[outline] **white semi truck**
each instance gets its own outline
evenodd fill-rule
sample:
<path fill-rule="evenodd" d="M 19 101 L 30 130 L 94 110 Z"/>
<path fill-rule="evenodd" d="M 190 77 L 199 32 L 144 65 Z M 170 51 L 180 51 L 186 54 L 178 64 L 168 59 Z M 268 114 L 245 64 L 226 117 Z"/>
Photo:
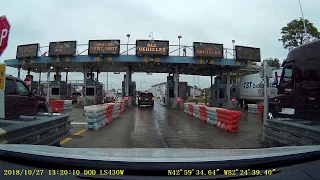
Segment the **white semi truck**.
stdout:
<path fill-rule="evenodd" d="M 244 104 L 244 106 L 245 110 L 247 108 L 247 104 L 259 104 L 263 103 L 263 80 L 260 76 L 260 73 L 257 73 L 253 74 L 242 76 L 236 80 L 235 84 L 233 84 L 231 90 L 231 94 L 232 98 L 234 98 L 238 101 L 238 105 L 242 108 Z M 273 97 L 277 94 L 277 90 L 274 86 L 273 88 L 274 77 L 269 78 L 269 86 L 268 91 L 269 97 Z M 278 82 L 279 82 L 281 75 L 282 69 L 276 69 L 272 71 L 274 75 L 276 71 L 277 73 Z"/>

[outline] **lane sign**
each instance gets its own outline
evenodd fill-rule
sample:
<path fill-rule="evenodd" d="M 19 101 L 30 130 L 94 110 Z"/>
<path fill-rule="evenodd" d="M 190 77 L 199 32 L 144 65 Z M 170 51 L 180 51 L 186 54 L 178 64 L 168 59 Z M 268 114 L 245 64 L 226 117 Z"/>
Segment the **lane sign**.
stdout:
<path fill-rule="evenodd" d="M 3 53 L 7 46 L 8 42 L 9 35 L 10 29 L 10 25 L 8 21 L 5 16 L 0 16 L 0 57 L 2 53 Z"/>

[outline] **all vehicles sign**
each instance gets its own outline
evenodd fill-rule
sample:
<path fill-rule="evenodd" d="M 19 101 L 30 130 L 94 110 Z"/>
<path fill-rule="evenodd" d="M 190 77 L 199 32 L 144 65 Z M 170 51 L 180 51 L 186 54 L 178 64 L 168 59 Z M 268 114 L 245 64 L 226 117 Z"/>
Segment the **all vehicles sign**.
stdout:
<path fill-rule="evenodd" d="M 8 43 L 8 39 L 10 30 L 10 25 L 5 16 L 0 16 L 0 57 L 1 55 L 4 51 L 6 48 Z"/>

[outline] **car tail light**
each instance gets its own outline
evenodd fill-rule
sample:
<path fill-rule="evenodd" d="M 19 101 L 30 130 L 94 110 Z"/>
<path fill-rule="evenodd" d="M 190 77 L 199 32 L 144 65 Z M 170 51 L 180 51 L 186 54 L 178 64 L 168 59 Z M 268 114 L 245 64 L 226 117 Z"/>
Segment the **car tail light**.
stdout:
<path fill-rule="evenodd" d="M 154 100 L 154 97 L 152 97 L 152 100 Z"/>

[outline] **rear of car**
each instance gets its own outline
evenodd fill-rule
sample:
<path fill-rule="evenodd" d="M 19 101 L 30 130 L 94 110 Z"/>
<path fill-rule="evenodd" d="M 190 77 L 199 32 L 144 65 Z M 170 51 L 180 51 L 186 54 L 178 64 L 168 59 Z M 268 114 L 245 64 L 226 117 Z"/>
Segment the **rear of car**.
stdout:
<path fill-rule="evenodd" d="M 138 97 L 138 106 L 144 105 L 148 105 L 153 107 L 154 105 L 154 97 L 152 93 L 148 92 L 143 92 L 145 93 L 140 93 Z"/>
<path fill-rule="evenodd" d="M 104 101 L 104 103 L 112 103 L 116 102 L 117 98 L 115 94 L 111 93 L 109 93 L 105 96 Z"/>

